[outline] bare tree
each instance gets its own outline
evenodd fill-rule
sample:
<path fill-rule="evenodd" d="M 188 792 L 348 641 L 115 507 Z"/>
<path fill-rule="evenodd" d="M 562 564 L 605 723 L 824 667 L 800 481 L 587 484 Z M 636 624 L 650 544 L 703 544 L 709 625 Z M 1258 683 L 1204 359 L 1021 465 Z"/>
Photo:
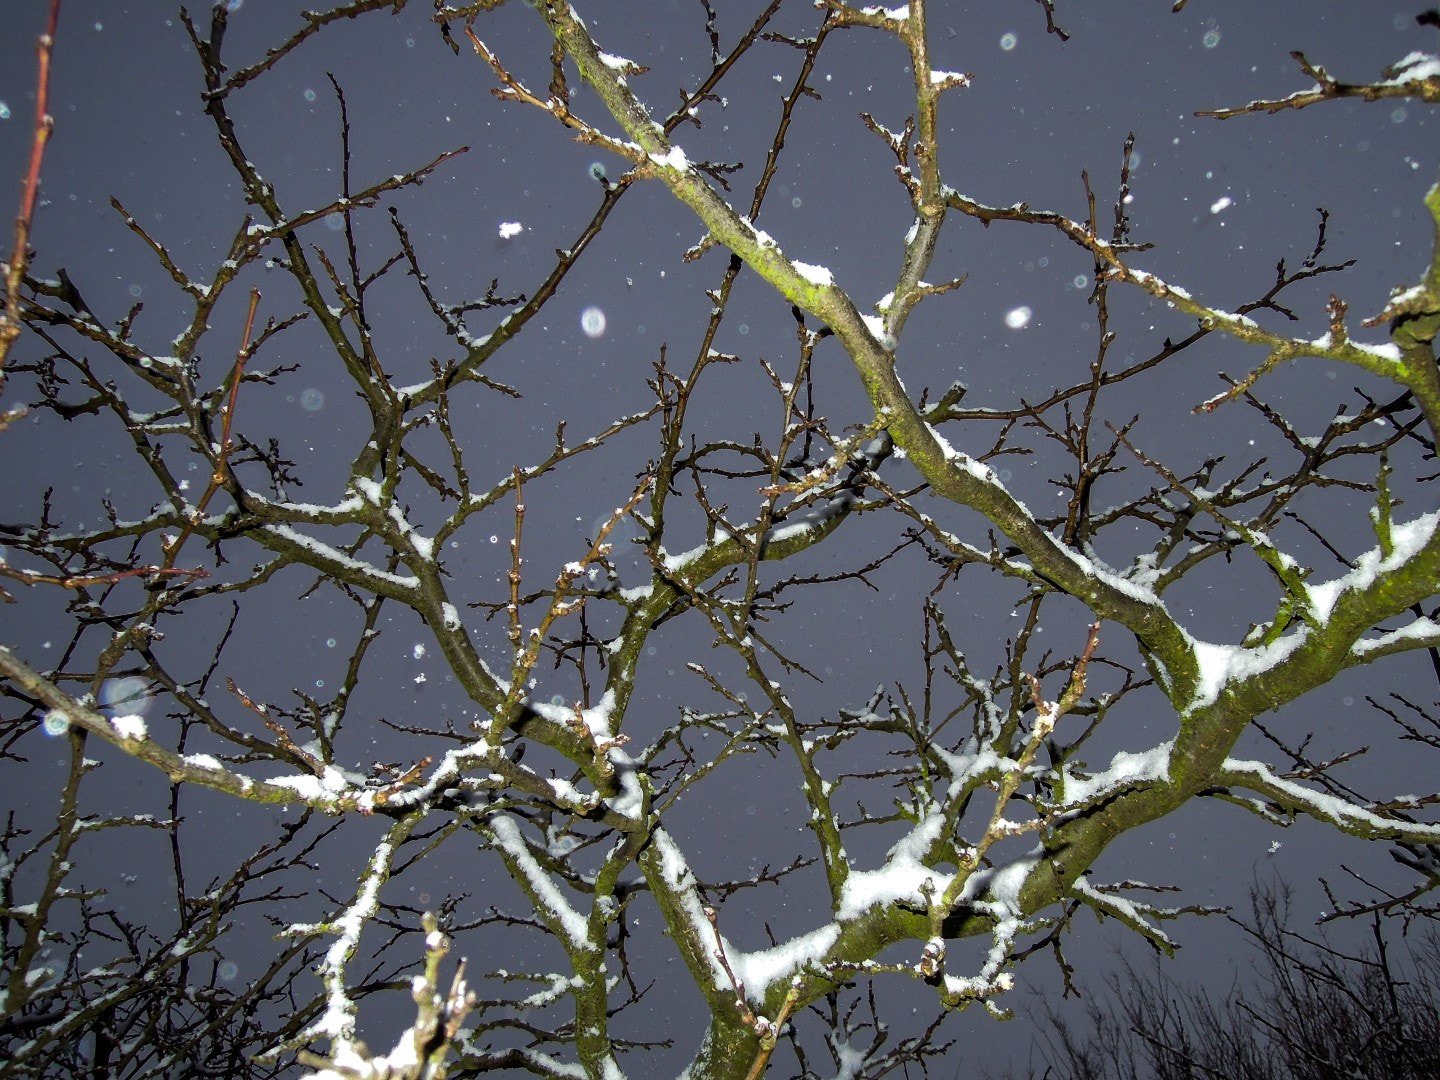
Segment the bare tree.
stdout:
<path fill-rule="evenodd" d="M 1321 314 L 1311 292 L 1350 264 L 1327 259 L 1327 223 L 1245 303 L 1221 308 L 1144 265 L 1167 265 L 1131 228 L 1132 145 L 1105 148 L 1120 166 L 1112 193 L 1083 176 L 1074 214 L 970 197 L 945 181 L 941 98 L 962 100 L 970 76 L 933 68 L 927 6 L 757 3 L 743 16 L 705 0 L 691 13 L 709 50 L 667 114 L 669 87 L 640 92 L 649 57 L 625 58 L 565 0 L 437 6 L 434 33 L 540 136 L 549 124 L 595 149 L 593 204 L 535 281 L 441 280 L 442 238 L 409 227 L 463 147 L 378 167 L 337 77 L 338 183 L 314 202 L 314 175 L 274 182 L 261 150 L 271 117 L 244 104 L 317 41 L 405 0 L 359 0 L 300 16 L 300 29 L 258 55 L 230 56 L 234 1 L 180 16 L 203 78 L 202 106 L 244 201 L 213 260 L 117 199 L 113 208 L 173 290 L 164 303 L 102 319 L 85 301 L 102 283 L 28 272 L 23 236 L 9 266 L 6 308 L 29 330 L 8 357 L 11 398 L 30 386 L 32 416 L 96 448 L 85 492 L 67 495 L 36 462 L 28 506 L 7 508 L 6 707 L 0 747 L 10 797 L 0 886 L 5 1070 L 20 1076 L 265 1076 L 303 1065 L 326 1077 L 472 1075 L 503 1067 L 545 1076 L 619 1076 L 650 1052 L 683 1054 L 693 1077 L 759 1076 L 778 1052 L 799 1075 L 878 1076 L 946 1052 L 939 1017 L 977 1002 L 999 1016 L 1021 959 L 1062 951 L 1077 911 L 1112 917 L 1169 951 L 1164 908 L 1135 880 L 1099 884 L 1086 875 L 1115 840 L 1202 798 L 1224 800 L 1274 826 L 1307 817 L 1357 839 L 1400 845 L 1432 887 L 1435 799 L 1401 774 L 1377 796 L 1344 778 L 1359 752 L 1314 762 L 1292 728 L 1270 728 L 1282 765 L 1236 753 L 1256 722 L 1358 668 L 1439 648 L 1440 515 L 1425 506 L 1440 421 L 1440 246 L 1380 311 L 1353 321 L 1337 289 Z M 598 423 L 566 394 L 570 357 L 554 343 L 528 356 L 554 394 L 522 396 L 504 359 L 542 337 L 551 303 L 627 198 L 662 190 L 693 214 L 699 237 L 682 257 L 712 271 L 692 341 L 665 344 L 617 375 L 628 404 Z M 761 226 L 788 143 L 818 91 L 816 63 L 863 34 L 879 75 L 909 80 L 911 116 L 862 115 L 835 161 L 884 156 L 893 180 L 864 199 L 899 204 L 909 219 L 875 305 L 844 289 L 830 269 L 793 258 Z M 1047 392 L 971 395 L 952 364 L 931 394 L 906 347 L 907 323 L 965 297 L 966 243 L 983 228 L 1057 238 L 1085 278 L 1093 329 Z M 922 629 L 913 671 L 838 713 L 808 704 L 819 673 L 794 642 L 818 628 L 836 665 L 891 628 L 833 616 L 877 581 L 904 583 L 888 610 Z M 1248 348 L 1252 366 L 1193 407 L 1226 419 L 1230 451 L 1194 454 L 1141 424 L 1135 409 L 1174 407 L 1180 361 L 1223 339 Z M 762 52 L 783 93 L 746 193 L 717 129 L 729 86 Z M 1304 59 L 1316 88 L 1228 113 L 1307 108 L 1339 97 L 1437 99 L 1440 60 L 1416 53 L 1372 83 L 1341 83 Z M 1324 418 L 1298 418 L 1266 397 L 1267 378 L 1291 360 L 1352 372 L 1360 384 Z M 443 664 L 447 706 L 379 707 L 394 670 L 381 645 L 395 626 Z M 275 403 L 314 369 L 344 383 L 344 401 L 305 436 L 283 430 Z M 742 354 L 725 345 L 741 291 L 760 284 L 793 340 Z M 1217 643 L 1172 600 L 1208 587 L 1264 617 Z M 611 511 L 568 551 L 549 532 L 569 508 L 562 483 L 601 484 Z M 938 1018 L 903 1036 L 882 1018 L 895 983 L 924 989 Z M 736 793 L 758 782 L 790 802 L 783 824 L 740 830 Z M 161 903 L 125 905 L 100 865 L 123 846 Z M 765 386 L 772 415 L 731 407 L 734 370 Z M 791 903 L 798 929 L 744 910 L 751 888 Z M 283 628 L 308 619 L 333 636 L 298 658 Z M 297 690 L 290 672 L 324 658 L 341 677 Z M 358 1041 L 363 1025 L 395 1045 L 376 1055 Z M 1272 440 L 1275 452 L 1248 454 L 1245 432 Z M 1064 14 L 1040 3 L 1059 48 Z M 65 628 L 42 652 L 36 626 Z M 1440 230 L 1440 185 L 1424 206 Z"/>
<path fill-rule="evenodd" d="M 1440 1012 L 1435 981 L 1437 941 L 1432 931 L 1413 939 L 1394 935 L 1401 922 L 1371 915 L 1368 942 L 1353 950 L 1292 929 L 1286 893 L 1260 887 L 1252 896 L 1252 915 L 1246 922 L 1230 917 L 1252 942 L 1258 961 L 1253 977 L 1241 979 L 1233 995 L 1222 999 L 1193 988 L 1178 986 L 1162 970 L 1140 971 L 1131 965 L 1111 981 L 1111 997 L 1087 1006 L 1089 1025 L 1078 1031 L 1052 1010 L 1050 1046 L 1026 1075 L 1093 1080 L 1146 1077 L 1161 1080 L 1320 1078 L 1373 1078 L 1377 1080 L 1422 1080 L 1440 1070 Z"/>

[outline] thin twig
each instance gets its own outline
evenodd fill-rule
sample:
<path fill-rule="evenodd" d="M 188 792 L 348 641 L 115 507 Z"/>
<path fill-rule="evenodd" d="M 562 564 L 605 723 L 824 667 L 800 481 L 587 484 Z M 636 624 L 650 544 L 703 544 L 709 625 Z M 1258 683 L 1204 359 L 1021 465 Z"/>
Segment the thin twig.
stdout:
<path fill-rule="evenodd" d="M 48 110 L 48 97 L 51 60 L 57 28 L 60 0 L 52 0 L 45 30 L 37 40 L 37 83 L 34 133 L 29 164 L 23 183 L 20 207 L 16 220 L 14 248 L 5 275 L 6 303 L 0 318 L 0 396 L 5 386 L 5 364 L 11 346 L 20 334 L 21 322 L 20 286 L 28 263 L 29 242 L 45 147 L 54 129 L 54 121 Z M 0 431 L 25 414 L 25 409 L 21 408 L 0 415 Z"/>

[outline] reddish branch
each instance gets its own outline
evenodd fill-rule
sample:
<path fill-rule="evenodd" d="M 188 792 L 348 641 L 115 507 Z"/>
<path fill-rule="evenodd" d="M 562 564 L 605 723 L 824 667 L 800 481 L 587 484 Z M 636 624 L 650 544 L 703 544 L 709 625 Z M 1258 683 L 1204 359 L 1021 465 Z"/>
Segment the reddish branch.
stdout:
<path fill-rule="evenodd" d="M 0 320 L 0 394 L 4 394 L 5 364 L 11 346 L 20 333 L 21 321 L 20 286 L 28 260 L 29 242 L 45 147 L 55 124 L 48 110 L 50 63 L 57 28 L 60 0 L 52 0 L 45 30 L 37 40 L 38 67 L 34 134 L 29 165 L 23 183 L 20 209 L 16 219 L 14 248 L 5 275 L 6 305 Z M 0 431 L 24 414 L 24 409 L 17 409 L 0 416 Z"/>
<path fill-rule="evenodd" d="M 150 565 L 135 567 L 113 572 L 74 576 L 55 575 L 19 570 L 0 563 L 0 574 L 29 586 L 40 584 L 51 584 L 66 588 L 82 588 L 101 585 L 112 585 L 127 577 L 158 575 L 187 576 L 193 578 L 205 578 L 210 575 L 204 568 L 175 568 Z M 5 590 L 0 587 L 0 600 L 13 604 L 14 598 Z"/>
<path fill-rule="evenodd" d="M 251 346 L 253 324 L 261 293 L 252 287 L 249 306 L 241 346 L 237 353 L 231 377 L 231 386 L 222 424 L 222 434 L 214 468 L 207 488 L 182 532 L 172 541 L 163 545 L 167 566 L 172 565 L 180 549 L 197 524 L 202 521 L 208 503 L 225 480 L 229 455 L 232 449 L 232 430 L 239 389 Z"/>

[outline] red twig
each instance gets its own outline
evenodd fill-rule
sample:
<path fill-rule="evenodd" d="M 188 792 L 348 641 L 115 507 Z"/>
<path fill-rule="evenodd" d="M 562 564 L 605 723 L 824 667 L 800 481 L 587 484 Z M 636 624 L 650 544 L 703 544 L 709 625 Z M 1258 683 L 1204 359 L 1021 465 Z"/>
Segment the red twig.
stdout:
<path fill-rule="evenodd" d="M 23 183 L 20 210 L 16 219 L 14 248 L 6 272 L 6 306 L 0 321 L 0 393 L 4 392 L 5 364 L 11 345 L 19 336 L 21 324 L 20 286 L 28 260 L 29 242 L 45 146 L 54 128 L 54 121 L 48 110 L 48 96 L 51 60 L 57 28 L 60 0 L 52 0 L 44 33 L 37 40 L 38 68 L 34 134 L 29 165 Z M 23 410 L 14 410 L 0 418 L 0 430 L 23 414 Z"/>
<path fill-rule="evenodd" d="M 232 449 L 232 426 L 245 364 L 249 355 L 253 325 L 261 295 L 258 289 L 251 288 L 250 303 L 241 344 L 232 370 L 230 391 L 223 418 L 220 445 L 208 487 L 181 533 L 171 542 L 164 544 L 165 566 L 173 566 L 180 548 L 203 517 L 210 500 L 225 481 L 229 455 Z"/>
<path fill-rule="evenodd" d="M 40 584 L 51 584 L 66 588 L 79 588 L 100 585 L 112 585 L 127 577 L 159 575 L 186 576 L 193 578 L 205 578 L 209 576 L 209 572 L 200 567 L 190 568 L 168 568 L 156 566 L 141 566 L 108 573 L 74 576 L 52 575 L 20 570 L 0 564 L 0 575 L 20 582 L 28 586 Z M 5 590 L 0 587 L 0 601 L 13 604 L 14 598 Z"/>

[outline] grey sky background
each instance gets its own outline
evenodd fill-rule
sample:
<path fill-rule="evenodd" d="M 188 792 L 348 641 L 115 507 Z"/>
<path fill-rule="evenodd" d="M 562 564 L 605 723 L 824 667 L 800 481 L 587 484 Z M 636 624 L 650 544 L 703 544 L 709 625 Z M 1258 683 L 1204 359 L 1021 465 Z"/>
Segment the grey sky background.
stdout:
<path fill-rule="evenodd" d="M 1336 102 L 1299 112 L 1214 121 L 1192 113 L 1308 87 L 1289 53 L 1298 49 L 1345 81 L 1367 81 L 1414 49 L 1436 50 L 1436 30 L 1414 25 L 1422 4 L 1193 0 L 1177 15 L 1164 0 L 1056 1 L 1067 44 L 1048 34 L 1035 2 L 931 3 L 934 68 L 972 72 L 975 83 L 942 104 L 944 179 L 969 196 L 1000 206 L 1021 200 L 1083 218 L 1085 169 L 1107 222 L 1127 132 L 1135 133 L 1133 234 L 1155 248 L 1135 262 L 1221 306 L 1262 294 L 1282 257 L 1294 267 L 1313 247 L 1318 206 L 1330 210 L 1326 261 L 1358 260 L 1350 272 L 1286 294 L 1304 326 L 1323 333 L 1325 295 L 1339 290 L 1358 323 L 1423 266 L 1432 240 L 1420 199 L 1440 165 L 1434 118 L 1420 102 Z M 494 100 L 494 75 L 467 47 L 454 57 L 419 3 L 328 28 L 233 100 L 249 153 L 292 211 L 326 204 L 338 194 L 340 142 L 332 72 L 349 100 L 355 187 L 419 166 L 457 145 L 471 149 L 393 200 L 447 298 L 528 292 L 592 213 L 601 193 L 590 166 L 621 169 L 531 108 Z M 109 204 L 114 196 L 198 275 L 221 257 L 246 208 L 200 105 L 201 70 L 172 4 L 67 2 L 57 42 L 52 107 L 56 120 L 33 237 L 38 276 L 63 267 L 104 322 L 143 302 L 137 331 L 160 351 L 183 310 L 167 277 Z M 492 454 L 495 478 L 546 453 L 562 416 L 576 438 L 650 400 L 643 382 L 663 343 L 683 367 L 695 351 L 724 255 L 681 261 L 702 232 L 691 214 L 654 183 L 634 189 L 543 316 L 486 371 L 525 393 L 524 408 L 477 408 L 470 437 Z M 1087 259 L 1041 230 L 951 219 L 936 271 L 970 277 L 954 296 L 920 307 L 898 351 L 907 386 L 970 385 L 967 403 L 1008 407 L 1079 379 L 1096 348 Z M 891 288 L 910 215 L 887 151 L 859 122 L 861 110 L 896 130 L 909 112 L 904 52 L 877 34 L 853 32 L 827 49 L 811 82 L 823 100 L 802 102 L 760 224 L 791 257 L 826 266 L 862 305 Z M 1182 883 L 1180 902 L 1243 906 L 1255 874 L 1293 882 L 1303 920 L 1320 913 L 1315 877 L 1344 863 L 1387 871 L 1388 859 L 1306 826 L 1270 831 L 1232 807 L 1197 806 L 1125 841 L 1103 859 L 1096 876 Z M 787 647 L 818 675 L 803 705 L 812 716 L 862 704 L 878 686 L 919 683 L 921 612 L 905 570 L 896 566 L 785 620 Z M 0 506 L 32 509 L 43 487 L 54 485 L 57 516 L 93 521 L 101 491 L 132 516 L 154 499 L 120 432 L 41 415 L 5 434 Z M 296 372 L 242 398 L 249 434 L 280 438 L 316 503 L 338 499 L 362 417 L 312 328 L 299 328 L 280 348 Z M 318 695 L 342 676 L 356 613 L 295 575 L 269 609 L 248 608 L 223 670 L 252 692 L 278 699 L 294 686 Z M 1111 408 L 1142 413 L 1135 439 L 1186 464 L 1223 451 L 1247 460 L 1273 450 L 1274 434 L 1238 407 L 1196 417 L 1189 409 L 1260 358 L 1212 338 L 1159 380 L 1123 390 Z M 793 774 L 758 756 L 680 807 L 673 829 L 715 877 L 758 869 L 772 836 L 802 824 Z M 526 522 L 537 583 L 582 552 L 598 521 L 627 497 L 656 440 L 644 430 L 534 486 Z M 793 365 L 794 327 L 786 307 L 745 274 L 716 347 L 745 359 L 710 388 L 700 431 L 739 440 L 780 425 L 756 358 Z M 699 3 L 591 0 L 579 5 L 601 46 L 652 68 L 632 83 L 659 114 L 709 61 Z M 732 200 L 746 204 L 799 54 L 778 43 L 754 51 L 701 127 L 676 134 L 691 157 L 743 161 Z M 393 615 L 363 686 L 366 712 L 400 721 L 466 715 L 438 656 L 416 652 L 424 629 Z M 1318 758 L 1367 741 L 1365 695 L 1407 685 L 1433 699 L 1427 660 L 1418 656 L 1347 674 L 1276 721 L 1292 738 L 1313 730 Z M 976 1008 L 950 1022 L 956 1075 L 1030 1061 L 1031 1006 L 1060 1005 L 1054 967 L 1037 958 L 1019 969 L 1018 1022 L 999 1026 Z M 33 99 L 33 44 L 45 4 L 11 3 L 0 58 L 0 178 L 22 175 Z M 637 740 L 710 699 L 684 663 L 718 662 L 701 627 L 681 624 L 656 636 Z M 1263 573 L 1236 566 L 1170 596 L 1213 641 L 1232 641 L 1267 613 Z M 390 373 L 419 381 L 447 347 L 399 274 L 375 311 Z M 1310 360 L 1270 378 L 1266 399 L 1298 419 L 1328 419 L 1361 379 Z M 1184 947 L 1171 972 L 1226 992 L 1249 958 L 1219 919 L 1171 928 Z M 476 27 L 521 76 L 545 86 L 544 25 L 515 0 Z M 254 61 L 298 26 L 297 4 L 246 0 L 233 13 L 225 49 L 233 67 Z M 0 611 L 0 634 L 41 663 L 68 623 L 59 596 L 30 591 Z M 737 894 L 727 918 L 784 933 L 806 928 L 819 892 L 798 886 Z M 1190 322 L 1141 296 L 1115 297 L 1118 355 L 1141 354 Z M 1082 917 L 1067 952 L 1083 988 L 1098 992 L 1119 948 L 1144 953 L 1121 930 Z M 835 429 L 869 418 L 856 378 L 832 341 L 817 357 L 824 411 Z M 1010 611 L 980 596 L 971 611 L 951 596 L 951 617 L 983 670 L 1001 658 Z M 497 597 L 507 562 L 503 529 L 450 554 L 453 573 L 474 576 L 476 599 Z M 184 794 L 197 829 L 253 829 L 270 816 L 200 792 Z M 894 542 L 896 522 L 874 514 L 835 549 L 821 544 L 808 569 Z M 1174 720 L 1158 700 L 1120 725 L 1114 748 L 1155 743 Z M 206 361 L 228 365 L 244 315 L 239 291 L 218 312 Z M 1033 506 L 1055 494 L 1042 456 L 1011 460 L 1017 494 Z M 150 810 L 168 794 L 143 775 L 114 768 L 112 796 Z M 331 890 L 346 890 L 374 835 L 347 829 Z M 43 814 L 53 777 L 40 768 L 0 800 Z M 435 870 L 434 889 L 503 890 L 451 865 Z M 726 48 L 757 5 L 722 0 L 719 27 Z M 380 250 L 392 236 L 383 206 L 359 218 L 361 239 Z M 1058 652 L 1079 647 L 1079 609 L 1049 627 Z M 778 24 L 797 36 L 814 30 L 819 14 L 794 2 Z M 172 655 L 208 656 L 216 631 L 196 626 L 194 641 L 171 641 Z M 669 1016 L 687 989 L 683 977 L 645 1006 Z M 404 757 L 407 741 L 377 727 L 375 755 Z M 1371 777 L 1421 766 L 1413 761 L 1374 761 L 1350 775 Z M 547 672 L 560 701 L 580 693 L 571 673 Z M 1332 536 L 1349 555 L 1374 542 L 1364 533 Z M 605 333 L 587 337 L 582 312 L 604 311 Z M 855 858 L 879 857 L 888 839 L 855 842 Z M 598 123 L 599 102 L 581 90 L 575 109 Z M 897 1021 L 912 990 L 891 983 Z M 319 222 L 306 240 L 340 250 Z M 499 623 L 490 627 L 497 659 L 506 645 Z M 1024 306 L 1031 314 L 1019 329 L 1006 316 Z M 165 903 L 136 887 L 134 904 Z M 665 959 L 642 961 L 663 980 Z M 977 423 L 977 448 L 995 436 Z"/>

